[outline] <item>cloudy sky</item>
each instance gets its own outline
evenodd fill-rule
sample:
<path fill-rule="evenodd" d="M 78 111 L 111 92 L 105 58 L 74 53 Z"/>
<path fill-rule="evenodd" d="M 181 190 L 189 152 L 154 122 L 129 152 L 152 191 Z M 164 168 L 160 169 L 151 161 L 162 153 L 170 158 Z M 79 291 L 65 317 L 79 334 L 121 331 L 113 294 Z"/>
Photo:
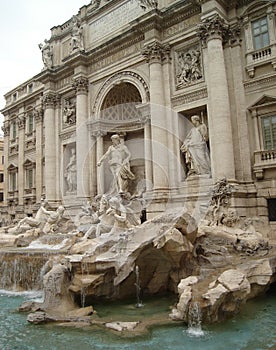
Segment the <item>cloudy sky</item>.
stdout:
<path fill-rule="evenodd" d="M 44 41 L 45 38 L 49 39 L 51 34 L 50 29 L 55 26 L 62 24 L 78 12 L 79 8 L 89 3 L 89 0 L 0 0 L 0 98 L 0 111 L 5 105 L 4 94 L 18 85 L 22 83 L 41 71 L 43 67 L 41 53 L 38 44 Z M 2 125 L 2 117 L 0 114 L 0 124 Z"/>

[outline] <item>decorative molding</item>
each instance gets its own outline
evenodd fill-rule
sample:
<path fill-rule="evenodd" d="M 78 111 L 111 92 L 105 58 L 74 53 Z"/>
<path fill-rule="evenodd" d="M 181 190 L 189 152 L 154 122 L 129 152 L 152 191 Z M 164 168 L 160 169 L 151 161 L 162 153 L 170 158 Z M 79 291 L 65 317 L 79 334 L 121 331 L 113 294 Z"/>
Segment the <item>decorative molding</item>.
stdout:
<path fill-rule="evenodd" d="M 64 132 L 63 132 L 59 134 L 59 136 L 62 141 L 70 139 L 74 137 L 75 137 L 75 130 L 72 131 L 72 130 Z"/>
<path fill-rule="evenodd" d="M 82 76 L 76 78 L 75 77 L 72 85 L 76 92 L 76 94 L 86 94 L 88 93 L 88 89 L 89 83 L 87 78 Z"/>
<path fill-rule="evenodd" d="M 164 45 L 156 41 L 153 43 L 145 46 L 143 50 L 142 49 L 142 54 L 146 59 L 146 60 L 149 64 L 154 63 L 163 63 L 164 61 L 168 61 L 170 58 L 170 47 L 168 44 Z"/>
<path fill-rule="evenodd" d="M 256 78 L 253 80 L 248 81 L 244 82 L 244 87 L 246 91 L 246 92 L 250 92 L 259 91 L 259 90 L 264 88 L 264 87 L 268 88 L 269 87 L 275 87 L 276 83 L 276 74 L 272 74 L 274 75 L 265 76 L 267 77 Z"/>
<path fill-rule="evenodd" d="M 207 88 L 205 86 L 204 88 L 184 94 L 177 96 L 172 97 L 172 106 L 175 107 L 180 105 L 184 105 L 201 99 L 207 98 L 208 96 Z"/>

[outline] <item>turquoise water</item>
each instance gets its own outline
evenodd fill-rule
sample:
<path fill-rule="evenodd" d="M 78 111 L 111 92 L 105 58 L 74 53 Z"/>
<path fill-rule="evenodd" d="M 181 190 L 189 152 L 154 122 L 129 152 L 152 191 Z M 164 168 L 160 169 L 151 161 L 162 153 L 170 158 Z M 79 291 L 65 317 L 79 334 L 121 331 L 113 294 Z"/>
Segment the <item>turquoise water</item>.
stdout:
<path fill-rule="evenodd" d="M 15 311 L 23 301 L 35 297 L 29 293 L 17 294 L 0 291 L 0 350 L 36 350 L 40 349 L 49 350 L 117 350 L 125 349 L 130 350 L 208 350 L 261 350 L 276 349 L 276 289 L 269 292 L 265 297 L 249 302 L 238 316 L 220 324 L 203 327 L 203 336 L 190 335 L 185 326 L 163 327 L 151 330 L 146 336 L 127 339 L 100 330 L 80 329 L 50 325 L 37 326 L 30 324 L 26 321 L 26 314 Z"/>

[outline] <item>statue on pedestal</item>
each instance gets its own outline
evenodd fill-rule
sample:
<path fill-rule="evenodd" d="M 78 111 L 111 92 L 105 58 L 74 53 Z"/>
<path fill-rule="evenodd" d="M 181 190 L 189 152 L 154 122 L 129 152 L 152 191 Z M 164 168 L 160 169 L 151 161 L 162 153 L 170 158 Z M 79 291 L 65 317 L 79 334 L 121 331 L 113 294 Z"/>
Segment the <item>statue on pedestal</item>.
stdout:
<path fill-rule="evenodd" d="M 193 127 L 188 134 L 181 147 L 181 152 L 185 155 L 185 159 L 188 169 L 187 176 L 195 175 L 211 174 L 210 160 L 208 150 L 206 143 L 208 139 L 208 133 L 206 125 L 202 123 L 199 116 L 195 115 L 191 117 Z"/>
<path fill-rule="evenodd" d="M 42 53 L 42 58 L 44 65 L 45 68 L 51 69 L 53 66 L 53 50 L 51 46 L 50 45 L 49 41 L 46 39 L 45 38 L 44 43 L 39 43 L 39 47 Z"/>
<path fill-rule="evenodd" d="M 71 156 L 65 170 L 65 177 L 68 187 L 67 193 L 68 192 L 72 192 L 76 191 L 77 187 L 77 173 L 76 156 L 76 152 L 75 148 L 72 148 L 71 151 Z"/>
<path fill-rule="evenodd" d="M 108 161 L 113 178 L 113 182 L 110 189 L 108 194 L 113 194 L 124 193 L 128 191 L 128 182 L 135 179 L 135 175 L 131 172 L 130 167 L 129 161 L 131 155 L 128 149 L 124 144 L 119 135 L 115 134 L 111 136 L 112 144 L 107 151 L 102 157 L 99 161 L 97 165 L 100 166 L 104 160 L 108 159 Z"/>

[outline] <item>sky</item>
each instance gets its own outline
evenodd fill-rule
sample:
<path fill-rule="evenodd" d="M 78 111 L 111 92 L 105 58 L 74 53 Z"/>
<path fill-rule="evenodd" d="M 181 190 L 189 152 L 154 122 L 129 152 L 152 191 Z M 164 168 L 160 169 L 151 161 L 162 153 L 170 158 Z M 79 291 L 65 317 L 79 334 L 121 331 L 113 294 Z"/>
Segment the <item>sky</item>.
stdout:
<path fill-rule="evenodd" d="M 0 110 L 4 108 L 5 102 L 3 95 L 12 89 L 39 73 L 43 67 L 41 52 L 38 46 L 39 43 L 43 42 L 45 38 L 49 39 L 51 35 L 50 29 L 55 26 L 62 24 L 72 17 L 72 15 L 77 14 L 80 7 L 89 4 L 90 0 L 0 0 Z M 2 126 L 3 117 L 0 113 L 0 126 Z"/>

